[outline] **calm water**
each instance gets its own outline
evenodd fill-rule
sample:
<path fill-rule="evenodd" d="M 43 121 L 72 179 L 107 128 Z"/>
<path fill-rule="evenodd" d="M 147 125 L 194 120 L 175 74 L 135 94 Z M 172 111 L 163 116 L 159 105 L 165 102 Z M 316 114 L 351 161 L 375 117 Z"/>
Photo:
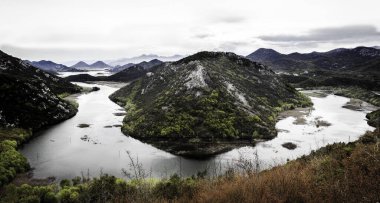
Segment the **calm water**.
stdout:
<path fill-rule="evenodd" d="M 92 76 L 109 76 L 113 74 L 115 74 L 106 70 L 101 69 L 99 70 L 90 70 L 86 72 L 58 72 L 58 76 L 61 77 L 67 77 L 72 75 L 87 74 L 88 74 Z"/>
<path fill-rule="evenodd" d="M 247 159 L 254 158 L 256 151 L 263 168 L 284 163 L 288 159 L 294 159 L 302 155 L 310 153 L 311 150 L 319 148 L 330 143 L 354 141 L 367 130 L 373 130 L 373 128 L 367 125 L 365 119 L 366 111 L 358 112 L 341 107 L 350 99 L 331 95 L 324 98 L 311 97 L 315 108 L 305 118 L 307 123 L 303 125 L 294 124 L 295 117 L 289 117 L 278 122 L 276 127 L 281 130 L 275 139 L 260 143 L 255 147 L 242 147 L 206 160 L 194 160 L 181 158 L 163 151 L 122 134 L 119 127 L 104 128 L 109 125 L 118 125 L 122 123 L 123 116 L 115 116 L 114 113 L 123 112 L 120 107 L 108 99 L 108 96 L 118 88 L 101 85 L 90 85 L 82 83 L 77 83 L 83 86 L 100 86 L 100 91 L 89 93 L 78 97 L 79 113 L 74 117 L 39 133 L 39 136 L 35 138 L 20 150 L 28 159 L 34 170 L 34 178 L 41 178 L 55 175 L 58 179 L 69 178 L 89 172 L 91 176 L 97 176 L 100 172 L 109 173 L 119 177 L 123 177 L 121 169 L 129 169 L 130 161 L 126 153 L 128 150 L 133 158 L 139 160 L 146 170 L 151 172 L 153 177 L 166 177 L 173 173 L 179 173 L 183 175 L 191 175 L 206 168 L 210 171 L 222 171 L 229 165 L 235 163 L 241 156 Z M 313 122 L 317 119 L 327 121 L 331 126 L 318 128 Z M 292 151 L 280 146 L 285 142 L 294 142 L 298 147 Z M 78 128 L 77 125 L 83 123 L 90 124 L 90 128 Z M 83 139 L 86 134 L 89 139 Z"/>

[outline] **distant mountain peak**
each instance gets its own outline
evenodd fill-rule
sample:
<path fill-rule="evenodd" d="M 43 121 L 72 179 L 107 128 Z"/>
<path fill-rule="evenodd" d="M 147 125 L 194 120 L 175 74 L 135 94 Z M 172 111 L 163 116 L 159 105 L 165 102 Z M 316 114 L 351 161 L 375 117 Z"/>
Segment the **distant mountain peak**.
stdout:
<path fill-rule="evenodd" d="M 81 61 L 79 61 L 79 62 L 75 64 L 72 66 L 70 67 L 74 68 L 89 67 L 90 65 L 85 62 Z"/>
<path fill-rule="evenodd" d="M 96 62 L 88 66 L 95 68 L 108 68 L 113 67 L 109 65 L 102 61 L 96 61 Z"/>
<path fill-rule="evenodd" d="M 245 58 L 247 58 L 253 61 L 260 61 L 264 60 L 273 59 L 280 57 L 282 54 L 272 49 L 264 48 L 259 48 L 254 52 L 250 54 Z"/>

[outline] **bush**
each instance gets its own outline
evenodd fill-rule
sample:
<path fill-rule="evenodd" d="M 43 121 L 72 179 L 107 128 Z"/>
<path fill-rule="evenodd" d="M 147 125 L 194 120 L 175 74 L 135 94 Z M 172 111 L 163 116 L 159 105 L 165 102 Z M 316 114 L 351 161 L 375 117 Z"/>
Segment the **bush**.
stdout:
<path fill-rule="evenodd" d="M 5 141 L 0 142 L 0 186 L 3 186 L 9 182 L 15 177 L 16 173 L 24 172 L 30 169 L 30 167 L 28 163 L 26 158 L 22 156 L 23 155 L 16 150 L 17 145 L 16 141 L 5 140 Z"/>
<path fill-rule="evenodd" d="M 64 179 L 60 181 L 60 185 L 62 188 L 71 186 L 71 181 L 67 179 Z"/>

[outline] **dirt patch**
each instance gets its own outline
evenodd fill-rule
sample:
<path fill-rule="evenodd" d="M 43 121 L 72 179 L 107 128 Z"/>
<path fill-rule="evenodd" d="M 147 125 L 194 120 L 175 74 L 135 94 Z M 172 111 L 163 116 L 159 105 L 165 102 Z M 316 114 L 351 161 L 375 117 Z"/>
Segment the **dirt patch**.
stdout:
<path fill-rule="evenodd" d="M 29 172 L 18 174 L 17 174 L 15 178 L 11 183 L 17 186 L 21 186 L 22 184 L 26 184 L 34 186 L 39 186 L 48 185 L 54 183 L 56 179 L 55 177 L 49 177 L 41 179 L 39 179 L 33 178 L 33 171 L 29 171 Z"/>

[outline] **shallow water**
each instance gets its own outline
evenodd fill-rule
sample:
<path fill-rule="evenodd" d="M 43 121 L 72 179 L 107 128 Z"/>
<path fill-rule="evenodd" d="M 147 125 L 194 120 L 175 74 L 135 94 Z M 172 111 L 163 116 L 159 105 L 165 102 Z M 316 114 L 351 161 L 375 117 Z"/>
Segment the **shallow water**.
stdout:
<path fill-rule="evenodd" d="M 367 130 L 373 130 L 373 128 L 367 125 L 365 118 L 366 111 L 354 111 L 341 107 L 350 99 L 332 95 L 322 98 L 311 97 L 314 104 L 314 110 L 306 117 L 307 125 L 293 125 L 295 118 L 289 117 L 278 122 L 275 127 L 282 130 L 275 139 L 257 144 L 255 147 L 242 147 L 211 158 L 206 160 L 197 160 L 185 159 L 168 153 L 129 137 L 122 134 L 119 127 L 104 128 L 109 125 L 118 125 L 122 123 L 123 116 L 115 116 L 114 113 L 124 112 L 120 107 L 108 99 L 108 96 L 118 88 L 101 85 L 93 85 L 78 83 L 83 86 L 98 86 L 101 90 L 79 96 L 77 100 L 79 104 L 79 110 L 76 116 L 39 133 L 39 136 L 30 141 L 20 150 L 28 159 L 34 170 L 34 178 L 41 178 L 54 176 L 59 179 L 70 178 L 89 172 L 91 176 L 98 176 L 100 172 L 112 174 L 119 177 L 123 177 L 122 168 L 129 170 L 130 160 L 127 155 L 126 150 L 130 153 L 131 157 L 138 160 L 143 166 L 146 171 L 151 171 L 152 177 L 167 177 L 174 173 L 178 173 L 182 175 L 192 175 L 205 169 L 212 173 L 222 172 L 228 165 L 235 163 L 241 156 L 247 159 L 260 158 L 261 168 L 265 168 L 284 163 L 288 159 L 294 159 L 330 143 L 354 141 Z M 313 123 L 316 118 L 329 122 L 332 126 L 324 127 L 318 127 Z M 298 147 L 292 151 L 281 146 L 285 142 L 294 142 Z M 90 128 L 80 128 L 76 126 L 81 123 L 90 124 Z M 83 140 L 84 135 L 88 135 L 88 140 Z M 257 152 L 257 156 L 253 155 Z"/>

